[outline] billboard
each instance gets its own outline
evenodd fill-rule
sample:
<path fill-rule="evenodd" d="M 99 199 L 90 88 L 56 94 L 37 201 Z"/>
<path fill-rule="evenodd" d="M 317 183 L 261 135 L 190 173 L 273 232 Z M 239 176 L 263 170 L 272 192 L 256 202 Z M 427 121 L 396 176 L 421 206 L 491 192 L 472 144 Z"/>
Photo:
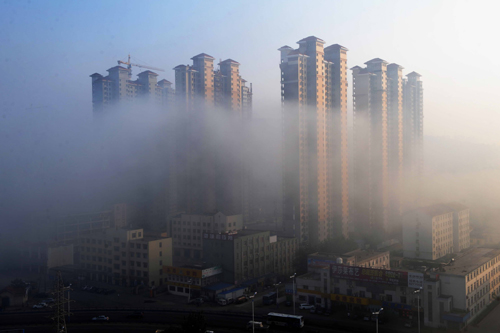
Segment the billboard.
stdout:
<path fill-rule="evenodd" d="M 361 267 L 348 266 L 340 264 L 331 264 L 330 269 L 332 277 L 367 282 L 389 284 L 391 285 L 408 286 L 408 272 L 387 270 Z"/>
<path fill-rule="evenodd" d="M 408 272 L 408 287 L 411 288 L 419 289 L 423 288 L 424 275 L 423 273 L 415 272 Z"/>
<path fill-rule="evenodd" d="M 220 266 L 216 266 L 212 267 L 205 269 L 202 270 L 202 278 L 206 278 L 214 275 L 222 273 L 222 267 Z"/>

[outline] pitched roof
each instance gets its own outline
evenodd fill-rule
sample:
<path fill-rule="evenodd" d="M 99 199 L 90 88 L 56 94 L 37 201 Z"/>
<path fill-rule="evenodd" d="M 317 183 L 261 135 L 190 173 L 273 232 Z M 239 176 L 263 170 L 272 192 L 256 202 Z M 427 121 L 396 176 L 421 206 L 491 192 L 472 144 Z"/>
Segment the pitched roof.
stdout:
<path fill-rule="evenodd" d="M 107 70 L 108 71 L 116 70 L 120 70 L 129 71 L 129 69 L 123 67 L 116 65 L 118 66 L 115 66 Z"/>
<path fill-rule="evenodd" d="M 145 74 L 149 75 L 158 76 L 158 74 L 156 74 L 156 73 L 149 70 L 145 70 L 147 71 L 140 72 L 140 73 L 136 75 L 139 76 L 144 76 Z"/>
<path fill-rule="evenodd" d="M 102 77 L 104 76 L 98 73 L 93 73 L 95 74 L 90 75 L 90 77 Z"/>
<path fill-rule="evenodd" d="M 286 49 L 293 49 L 293 48 L 287 45 L 283 46 L 282 47 L 278 49 L 280 51 Z"/>
<path fill-rule="evenodd" d="M 313 36 L 309 36 L 307 37 L 302 39 L 297 42 L 298 43 L 300 43 L 310 41 L 319 41 L 323 43 L 325 42 L 321 39 L 317 37 Z"/>
<path fill-rule="evenodd" d="M 386 63 L 388 62 L 384 60 L 379 58 L 375 58 L 371 60 L 370 60 L 364 63 L 366 64 L 375 63 L 379 63 L 384 62 L 382 63 Z"/>
<path fill-rule="evenodd" d="M 421 77 L 421 75 L 417 73 L 414 71 L 410 73 L 405 76 L 411 77 L 414 76 Z"/>
<path fill-rule="evenodd" d="M 347 51 L 349 50 L 345 47 L 341 45 L 337 44 L 333 44 L 327 47 L 325 47 L 325 51 L 327 49 L 339 49 Z"/>
<path fill-rule="evenodd" d="M 388 67 L 392 67 L 404 69 L 404 67 L 395 63 L 392 63 L 388 65 Z"/>
<path fill-rule="evenodd" d="M 184 68 L 188 66 L 182 64 L 180 65 L 179 65 L 173 68 L 174 70 L 177 69 Z"/>
<path fill-rule="evenodd" d="M 240 63 L 234 60 L 230 59 L 226 59 L 226 60 L 220 62 L 219 64 L 228 63 L 232 63 L 237 64 L 239 65 Z"/>
<path fill-rule="evenodd" d="M 166 83 L 171 84 L 173 83 L 165 79 L 160 80 L 158 83 Z"/>
<path fill-rule="evenodd" d="M 204 58 L 215 59 L 215 58 L 205 53 L 201 53 L 197 55 L 191 58 L 191 59 L 200 58 Z"/>

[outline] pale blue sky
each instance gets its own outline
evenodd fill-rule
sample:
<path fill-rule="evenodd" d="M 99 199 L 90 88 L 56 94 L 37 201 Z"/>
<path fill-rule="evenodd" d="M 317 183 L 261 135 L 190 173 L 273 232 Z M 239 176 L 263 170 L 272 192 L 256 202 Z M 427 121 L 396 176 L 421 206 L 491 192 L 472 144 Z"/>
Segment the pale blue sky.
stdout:
<path fill-rule="evenodd" d="M 25 123 L 37 109 L 25 110 L 30 106 L 49 106 L 52 118 L 68 123 L 91 120 L 91 87 L 89 75 L 95 72 L 104 73 L 130 52 L 135 61 L 166 69 L 160 76 L 173 81 L 173 67 L 181 63 L 188 64 L 192 56 L 204 52 L 221 59 L 231 58 L 241 62 L 241 75 L 254 85 L 254 111 L 257 117 L 279 117 L 279 54 L 277 49 L 285 44 L 295 47 L 298 40 L 311 34 L 324 39 L 328 45 L 338 43 L 348 48 L 348 66 L 360 65 L 377 56 L 405 67 L 405 74 L 415 70 L 423 75 L 425 94 L 425 131 L 427 135 L 446 136 L 494 144 L 500 143 L 499 116 L 500 67 L 498 58 L 499 5 L 494 1 L 209 1 L 6 1 L 0 4 L 0 66 L 2 74 L 0 100 L 4 124 L 11 128 Z"/>

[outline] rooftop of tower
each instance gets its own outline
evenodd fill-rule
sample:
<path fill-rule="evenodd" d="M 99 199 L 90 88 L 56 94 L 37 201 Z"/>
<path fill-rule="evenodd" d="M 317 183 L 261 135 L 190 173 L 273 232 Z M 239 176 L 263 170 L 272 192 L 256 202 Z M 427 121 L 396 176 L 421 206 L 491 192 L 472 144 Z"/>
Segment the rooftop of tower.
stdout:
<path fill-rule="evenodd" d="M 400 65 L 395 63 L 392 63 L 387 66 L 389 67 L 395 67 L 399 68 L 404 69 L 404 67 Z"/>
<path fill-rule="evenodd" d="M 293 48 L 287 45 L 283 46 L 282 47 L 278 49 L 280 51 L 284 49 L 293 49 Z"/>
<path fill-rule="evenodd" d="M 240 63 L 234 60 L 230 59 L 226 59 L 226 60 L 220 62 L 219 64 L 230 63 L 238 64 L 239 65 Z"/>
<path fill-rule="evenodd" d="M 158 74 L 152 71 L 148 70 L 141 72 L 138 74 L 136 75 L 139 76 L 144 76 L 145 74 L 150 75 L 158 76 Z"/>
<path fill-rule="evenodd" d="M 339 44 L 333 44 L 327 47 L 325 47 L 325 50 L 330 49 L 341 49 L 347 51 L 349 50 L 345 47 Z"/>
<path fill-rule="evenodd" d="M 405 76 L 411 77 L 414 76 L 418 77 L 420 77 L 422 76 L 414 71 L 410 73 Z"/>
<path fill-rule="evenodd" d="M 110 68 L 106 71 L 121 70 L 129 71 L 128 69 L 121 66 L 117 66 L 119 65 L 115 66 L 111 68 Z"/>
<path fill-rule="evenodd" d="M 366 62 L 365 63 L 365 64 L 380 63 L 385 63 L 387 64 L 388 62 L 382 59 L 378 58 L 375 58 Z"/>
<path fill-rule="evenodd" d="M 215 58 L 205 53 L 201 53 L 191 58 L 192 59 L 198 58 L 202 58 L 215 59 Z"/>
<path fill-rule="evenodd" d="M 323 40 L 317 37 L 313 36 L 309 36 L 307 37 L 302 39 L 297 42 L 297 43 L 301 43 L 311 41 L 319 41 L 323 43 L 326 43 Z"/>

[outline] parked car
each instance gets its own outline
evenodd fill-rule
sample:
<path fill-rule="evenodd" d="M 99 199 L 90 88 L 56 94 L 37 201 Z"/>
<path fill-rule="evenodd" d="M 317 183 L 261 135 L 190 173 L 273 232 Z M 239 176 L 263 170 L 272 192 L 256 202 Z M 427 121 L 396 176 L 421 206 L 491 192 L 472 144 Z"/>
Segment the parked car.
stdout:
<path fill-rule="evenodd" d="M 236 304 L 239 304 L 244 303 L 248 301 L 248 298 L 246 296 L 242 295 L 242 296 L 237 297 L 235 301 Z"/>
<path fill-rule="evenodd" d="M 328 309 L 324 311 L 323 314 L 325 316 L 331 316 L 332 313 L 331 310 Z"/>
<path fill-rule="evenodd" d="M 286 306 L 292 306 L 293 304 L 293 302 L 289 300 L 288 299 L 285 303 Z"/>
<path fill-rule="evenodd" d="M 311 305 L 307 303 L 301 303 L 299 307 L 299 309 L 303 309 L 308 310 L 315 309 L 315 306 L 313 305 Z"/>
<path fill-rule="evenodd" d="M 111 290 L 107 290 L 103 293 L 106 295 L 108 295 L 113 294 L 117 291 L 113 289 Z"/>
<path fill-rule="evenodd" d="M 46 307 L 44 305 L 40 304 L 35 304 L 37 305 L 33 305 L 33 309 L 40 309 Z"/>
<path fill-rule="evenodd" d="M 136 311 L 132 313 L 128 315 L 127 314 L 127 318 L 134 319 L 143 319 L 144 315 L 143 312 L 137 311 Z"/>
<path fill-rule="evenodd" d="M 193 300 L 194 304 L 199 305 L 203 304 L 204 302 L 205 301 L 201 298 L 197 298 Z"/>
<path fill-rule="evenodd" d="M 107 290 L 106 288 L 101 288 L 103 289 L 100 289 L 96 292 L 100 294 L 104 294 L 108 291 Z"/>
<path fill-rule="evenodd" d="M 413 327 L 412 321 L 411 320 L 407 320 L 404 325 L 405 327 L 409 328 Z"/>
<path fill-rule="evenodd" d="M 93 316 L 92 321 L 109 321 L 109 317 L 108 317 L 104 315 L 99 315 L 101 316 L 94 317 Z"/>
<path fill-rule="evenodd" d="M 315 313 L 319 315 L 322 315 L 324 312 L 324 308 L 320 307 L 316 307 L 316 311 Z"/>
<path fill-rule="evenodd" d="M 246 326 L 247 331 L 248 330 L 252 330 L 252 326 L 255 330 L 256 331 L 266 331 L 269 329 L 269 325 L 265 324 L 264 324 L 261 322 L 253 321 L 249 321 Z"/>
<path fill-rule="evenodd" d="M 205 302 L 209 302 L 210 300 L 210 298 L 208 296 L 204 295 L 200 296 L 200 299 L 201 297 L 204 301 Z"/>

